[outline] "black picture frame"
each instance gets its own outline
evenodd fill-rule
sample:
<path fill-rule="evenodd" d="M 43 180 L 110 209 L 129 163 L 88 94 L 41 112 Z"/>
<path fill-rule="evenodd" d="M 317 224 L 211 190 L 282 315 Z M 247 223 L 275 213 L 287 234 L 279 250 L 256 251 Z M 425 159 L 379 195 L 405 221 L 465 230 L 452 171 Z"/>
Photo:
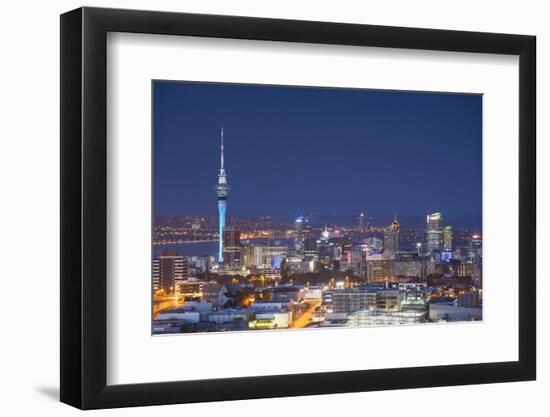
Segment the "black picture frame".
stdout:
<path fill-rule="evenodd" d="M 536 38 L 532 36 L 349 24 L 163 12 L 93 8 L 84 7 L 61 15 L 61 367 L 61 401 L 82 409 L 91 409 L 336 393 L 534 380 L 536 376 L 536 120 Z M 106 250 L 107 238 L 107 180 L 106 42 L 108 32 L 121 32 L 329 44 L 515 55 L 519 56 L 519 278 L 519 361 L 507 362 L 265 376 L 107 386 L 107 304 Z"/>

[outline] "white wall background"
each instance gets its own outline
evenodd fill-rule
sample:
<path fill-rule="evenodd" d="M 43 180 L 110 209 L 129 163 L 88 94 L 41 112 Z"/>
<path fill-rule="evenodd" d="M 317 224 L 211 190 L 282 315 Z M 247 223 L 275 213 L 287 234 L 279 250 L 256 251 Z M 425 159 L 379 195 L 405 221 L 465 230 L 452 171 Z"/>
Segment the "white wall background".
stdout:
<path fill-rule="evenodd" d="M 0 275 L 3 290 L 0 299 L 1 340 L 0 347 L 0 409 L 4 415 L 75 415 L 77 411 L 58 402 L 58 359 L 59 193 L 59 14 L 82 5 L 79 1 L 61 0 L 54 2 L 25 1 L 3 3 L 1 20 L 0 135 Z M 265 2 L 250 0 L 158 0 L 88 1 L 85 5 L 317 20 L 529 34 L 538 36 L 538 94 L 539 184 L 539 260 L 549 248 L 550 224 L 540 213 L 550 208 L 548 190 L 543 194 L 543 185 L 548 183 L 550 169 L 540 166 L 550 158 L 547 145 L 540 146 L 547 131 L 545 100 L 550 96 L 550 87 L 543 74 L 548 71 L 550 31 L 547 21 L 548 12 L 543 1 L 478 1 L 464 0 L 451 2 L 394 0 L 390 2 L 372 1 L 319 1 L 281 0 Z M 290 398 L 172 406 L 100 411 L 93 414 L 144 416 L 162 412 L 210 415 L 241 415 L 253 414 L 267 416 L 294 415 L 300 412 L 326 417 L 345 413 L 421 416 L 444 413 L 448 416 L 481 415 L 542 415 L 549 408 L 545 398 L 550 388 L 550 368 L 548 358 L 550 339 L 550 309 L 544 307 L 542 295 L 550 290 L 550 285 L 539 265 L 538 367 L 539 379 L 535 382 Z"/>

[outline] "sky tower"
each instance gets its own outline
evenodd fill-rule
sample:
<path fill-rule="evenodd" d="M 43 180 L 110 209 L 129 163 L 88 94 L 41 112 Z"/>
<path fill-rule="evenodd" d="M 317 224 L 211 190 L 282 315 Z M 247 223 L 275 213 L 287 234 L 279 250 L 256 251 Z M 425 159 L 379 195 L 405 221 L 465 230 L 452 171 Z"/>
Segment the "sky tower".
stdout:
<path fill-rule="evenodd" d="M 218 200 L 219 224 L 219 245 L 218 262 L 223 263 L 223 233 L 225 226 L 226 218 L 227 198 L 230 188 L 227 182 L 227 179 L 224 167 L 224 137 L 223 124 L 221 127 L 221 138 L 220 161 L 220 170 L 218 176 L 218 181 L 215 190 L 217 194 Z"/>

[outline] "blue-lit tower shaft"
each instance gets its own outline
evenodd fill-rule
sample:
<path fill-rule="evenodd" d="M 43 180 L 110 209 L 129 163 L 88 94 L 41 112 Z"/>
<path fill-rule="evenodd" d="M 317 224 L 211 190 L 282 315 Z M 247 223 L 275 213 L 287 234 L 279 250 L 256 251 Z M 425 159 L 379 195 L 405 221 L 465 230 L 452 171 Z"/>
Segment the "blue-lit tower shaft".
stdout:
<path fill-rule="evenodd" d="M 220 164 L 220 171 L 218 175 L 218 182 L 215 188 L 217 194 L 218 200 L 219 224 L 219 243 L 218 262 L 223 263 L 223 233 L 225 228 L 227 204 L 227 198 L 230 188 L 227 182 L 227 178 L 224 167 L 224 136 L 223 125 L 221 128 L 221 141 Z"/>
<path fill-rule="evenodd" d="M 223 262 L 223 233 L 225 226 L 227 200 L 219 197 L 218 200 L 219 224 L 219 237 L 218 262 L 221 263 Z"/>

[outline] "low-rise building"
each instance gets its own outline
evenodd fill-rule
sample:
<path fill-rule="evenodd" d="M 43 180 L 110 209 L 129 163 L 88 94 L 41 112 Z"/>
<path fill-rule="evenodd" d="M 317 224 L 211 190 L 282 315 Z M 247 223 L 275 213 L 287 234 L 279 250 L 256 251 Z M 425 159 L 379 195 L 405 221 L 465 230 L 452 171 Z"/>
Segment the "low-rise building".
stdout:
<path fill-rule="evenodd" d="M 380 311 L 399 311 L 401 306 L 400 292 L 397 290 L 383 290 L 385 291 L 380 291 L 376 293 L 376 309 Z"/>
<path fill-rule="evenodd" d="M 212 303 L 215 308 L 223 307 L 227 302 L 231 300 L 236 293 L 242 291 L 242 287 L 237 284 L 226 283 L 224 284 L 206 284 L 202 286 L 201 301 L 206 302 Z"/>
<path fill-rule="evenodd" d="M 202 293 L 203 287 L 206 283 L 195 278 L 189 278 L 188 280 L 182 281 L 179 286 L 179 293 L 185 297 L 200 297 Z"/>
<path fill-rule="evenodd" d="M 250 306 L 250 310 L 251 309 L 255 311 L 263 310 L 284 309 L 288 309 L 289 307 L 289 302 L 287 301 L 270 301 L 256 300 L 258 301 L 254 301 Z"/>
<path fill-rule="evenodd" d="M 474 307 L 464 307 L 455 305 L 431 303 L 433 304 L 429 304 L 429 317 L 431 321 L 474 321 L 482 319 L 482 309 Z"/>
<path fill-rule="evenodd" d="M 364 310 L 368 309 L 369 305 L 369 296 L 367 292 L 356 291 L 352 290 L 332 291 L 332 311 L 335 313 L 348 313 L 356 311 Z"/>
<path fill-rule="evenodd" d="M 290 301 L 299 302 L 304 299 L 304 288 L 300 286 L 286 285 L 282 286 L 273 287 L 268 290 L 268 293 L 271 293 L 271 297 L 272 301 L 279 301 L 286 302 Z"/>
<path fill-rule="evenodd" d="M 253 312 L 249 309 L 244 309 L 224 308 L 226 309 L 221 309 L 208 314 L 207 320 L 212 323 L 230 323 L 236 321 L 248 321 Z"/>
<path fill-rule="evenodd" d="M 198 323 L 200 320 L 200 312 L 187 309 L 187 308 L 180 307 L 162 311 L 158 313 L 156 319 L 157 321 L 170 320 L 176 320 L 187 323 Z"/>
<path fill-rule="evenodd" d="M 457 297 L 457 305 L 463 307 L 480 307 L 481 305 L 480 295 L 479 291 L 467 291 Z"/>
<path fill-rule="evenodd" d="M 249 322 L 249 328 L 254 329 L 281 329 L 288 328 L 291 319 L 289 311 L 277 309 L 265 309 L 256 312 L 254 319 Z"/>
<path fill-rule="evenodd" d="M 309 300 L 317 300 L 322 299 L 322 288 L 320 287 L 306 287 L 305 290 L 304 295 L 304 299 Z"/>

